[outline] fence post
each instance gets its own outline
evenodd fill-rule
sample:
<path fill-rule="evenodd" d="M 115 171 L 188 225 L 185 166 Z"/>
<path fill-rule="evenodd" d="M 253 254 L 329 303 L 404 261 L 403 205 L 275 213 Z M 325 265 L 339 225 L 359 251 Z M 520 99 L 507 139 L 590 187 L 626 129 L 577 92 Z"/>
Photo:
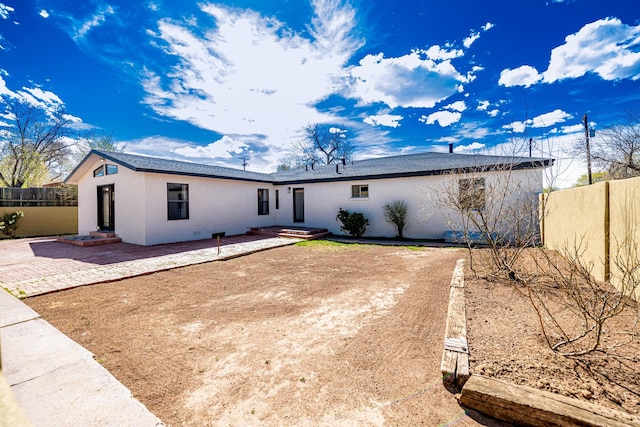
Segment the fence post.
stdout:
<path fill-rule="evenodd" d="M 605 181 L 605 197 L 604 216 L 605 214 L 604 223 L 605 228 L 604 233 L 604 281 L 610 281 L 610 276 L 611 272 L 610 261 L 611 256 L 610 231 L 611 228 L 610 223 L 610 208 L 611 204 L 610 195 L 610 185 L 609 181 Z"/>

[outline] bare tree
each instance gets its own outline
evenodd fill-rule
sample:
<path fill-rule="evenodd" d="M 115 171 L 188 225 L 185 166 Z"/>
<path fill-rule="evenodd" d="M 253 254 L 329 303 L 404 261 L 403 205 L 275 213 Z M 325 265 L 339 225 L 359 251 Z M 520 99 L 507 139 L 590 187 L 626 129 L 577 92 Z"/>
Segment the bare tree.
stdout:
<path fill-rule="evenodd" d="M 79 137 L 76 144 L 76 149 L 72 157 L 72 163 L 77 164 L 93 149 L 115 152 L 124 152 L 127 145 L 116 141 L 111 133 L 107 133 L 103 131 L 93 130 Z"/>
<path fill-rule="evenodd" d="M 42 170 L 53 171 L 63 164 L 69 152 L 69 145 L 68 138 L 70 121 L 61 109 L 46 111 L 23 101 L 5 98 L 6 109 L 5 116 L 10 121 L 9 126 L 0 131 L 0 154 L 2 158 L 0 162 L 0 184 L 9 187 L 21 187 L 26 184 L 39 185 L 44 182 L 33 182 L 42 179 Z M 58 177 L 58 176 L 49 177 L 54 179 Z"/>
<path fill-rule="evenodd" d="M 356 149 L 350 135 L 350 130 L 341 128 L 333 125 L 310 124 L 301 130 L 301 139 L 295 142 L 292 147 L 291 162 L 296 165 L 301 166 L 307 164 L 330 164 L 345 159 L 345 161 L 351 160 Z"/>
<path fill-rule="evenodd" d="M 519 279 L 518 262 L 526 248 L 537 245 L 539 241 L 539 205 L 538 194 L 542 188 L 542 182 L 518 168 L 521 162 L 514 157 L 509 162 L 489 167 L 479 167 L 463 171 L 453 171 L 445 182 L 443 190 L 437 195 L 436 204 L 443 214 L 451 230 L 460 233 L 459 239 L 467 245 L 471 253 L 471 248 L 480 243 L 488 247 L 488 261 L 481 260 L 483 266 L 488 268 L 489 274 L 498 276 L 505 274 L 511 279 Z M 472 256 L 471 269 L 475 265 Z"/>
<path fill-rule="evenodd" d="M 612 179 L 619 179 L 640 176 L 640 112 L 627 113 L 626 119 L 621 122 L 617 123 L 598 131 L 597 137 L 590 140 L 591 146 L 591 160 L 598 166 L 606 170 Z M 586 148 L 583 142 L 578 142 L 575 147 L 576 151 L 582 154 L 585 153 Z"/>
<path fill-rule="evenodd" d="M 620 240 L 616 239 L 617 249 L 612 259 L 613 266 L 617 267 L 619 287 L 615 288 L 609 283 L 595 279 L 593 273 L 594 264 L 583 261 L 583 255 L 587 248 L 586 238 L 582 237 L 558 251 L 538 250 L 532 258 L 534 267 L 526 276 L 525 286 L 522 291 L 529 299 L 537 314 L 542 333 L 549 347 L 554 351 L 565 356 L 579 357 L 598 352 L 615 357 L 615 349 L 630 342 L 635 337 L 639 312 L 633 298 L 640 288 L 640 260 L 635 242 L 635 227 L 629 222 L 624 236 Z M 618 330 L 607 342 L 603 342 L 605 327 L 611 320 L 626 313 L 633 319 Z"/>

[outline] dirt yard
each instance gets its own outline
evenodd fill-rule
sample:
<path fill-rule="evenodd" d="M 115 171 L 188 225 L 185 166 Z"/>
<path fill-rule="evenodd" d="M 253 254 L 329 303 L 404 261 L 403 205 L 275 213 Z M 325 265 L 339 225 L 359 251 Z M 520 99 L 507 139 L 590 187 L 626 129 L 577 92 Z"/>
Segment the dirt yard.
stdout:
<path fill-rule="evenodd" d="M 454 249 L 419 249 L 369 246 L 317 244 L 279 248 L 223 262 L 214 262 L 111 283 L 80 288 L 25 300 L 44 318 L 85 347 L 142 402 L 169 426 L 244 425 L 336 426 L 367 425 L 498 425 L 474 413 L 466 414 L 453 395 L 443 388 L 440 367 L 450 282 L 456 259 L 466 257 L 466 252 Z"/>
<path fill-rule="evenodd" d="M 594 403 L 640 416 L 640 346 L 637 303 L 629 304 L 624 312 L 608 320 L 604 326 L 601 345 L 607 352 L 597 352 L 581 357 L 564 357 L 550 350 L 542 332 L 537 315 L 522 286 L 474 278 L 468 268 L 465 276 L 467 327 L 470 350 L 470 365 L 471 373 L 497 378 L 511 383 L 525 385 Z M 566 310 L 555 305 L 554 317 L 565 327 L 572 324 Z M 559 342 L 559 336 L 550 334 L 553 343 Z"/>
<path fill-rule="evenodd" d="M 63 332 L 94 353 L 97 359 L 169 426 L 258 425 L 262 426 L 443 425 L 502 425 L 460 407 L 454 396 L 444 389 L 439 372 L 451 275 L 457 259 L 468 257 L 466 251 L 454 249 L 424 249 L 314 243 L 271 250 L 223 262 L 215 262 L 27 299 L 27 303 Z M 615 350 L 622 358 L 602 357 L 579 360 L 558 356 L 547 348 L 530 303 L 512 286 L 473 278 L 467 269 L 466 282 L 468 332 L 471 372 L 578 398 L 640 415 L 640 345 L 637 340 Z M 624 317 L 609 325 L 604 340 L 615 336 Z"/>

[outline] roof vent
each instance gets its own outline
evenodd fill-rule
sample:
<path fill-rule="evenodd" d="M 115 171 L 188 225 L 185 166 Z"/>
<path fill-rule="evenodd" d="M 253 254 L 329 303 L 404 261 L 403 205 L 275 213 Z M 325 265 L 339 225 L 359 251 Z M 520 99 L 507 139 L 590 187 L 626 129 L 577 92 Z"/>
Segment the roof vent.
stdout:
<path fill-rule="evenodd" d="M 449 143 L 449 153 L 453 153 L 453 149 L 454 145 L 453 143 Z"/>

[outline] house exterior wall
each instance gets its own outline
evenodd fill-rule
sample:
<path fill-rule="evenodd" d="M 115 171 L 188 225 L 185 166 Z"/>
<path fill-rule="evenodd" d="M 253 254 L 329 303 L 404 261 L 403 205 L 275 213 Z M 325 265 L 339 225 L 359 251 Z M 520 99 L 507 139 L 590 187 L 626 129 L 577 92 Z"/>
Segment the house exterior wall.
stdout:
<path fill-rule="evenodd" d="M 340 223 L 335 219 L 339 208 L 363 213 L 370 221 L 365 236 L 380 237 L 395 237 L 395 228 L 385 221 L 383 207 L 387 203 L 402 199 L 408 206 L 408 221 L 404 234 L 406 238 L 443 239 L 446 231 L 456 229 L 453 212 L 437 207 L 437 200 L 447 193 L 456 194 L 459 180 L 470 175 L 442 175 L 361 180 L 321 182 L 302 184 L 275 185 L 268 183 L 156 173 L 135 172 L 120 165 L 117 174 L 94 177 L 93 170 L 103 163 L 98 158 L 85 169 L 85 173 L 79 181 L 78 234 L 87 234 L 97 228 L 97 186 L 113 184 L 115 196 L 115 232 L 124 242 L 147 245 L 211 238 L 212 234 L 223 232 L 228 235 L 245 233 L 249 228 L 273 225 L 319 227 L 338 235 L 344 234 L 340 229 Z M 189 219 L 168 220 L 167 183 L 189 184 Z M 511 171 L 510 181 L 523 187 L 508 194 L 514 198 L 525 196 L 534 200 L 542 188 L 542 169 Z M 293 195 L 296 188 L 304 188 L 304 223 L 293 222 Z M 269 189 L 269 215 L 258 215 L 258 189 Z M 364 198 L 352 198 L 352 185 L 368 185 L 369 196 Z M 504 180 L 504 172 L 475 174 L 474 177 L 485 177 L 488 186 L 493 181 Z M 279 208 L 276 209 L 276 189 L 279 193 Z"/>
<path fill-rule="evenodd" d="M 229 235 L 245 233 L 250 227 L 266 226 L 275 224 L 275 198 L 273 186 L 269 183 L 264 183 L 205 178 L 164 174 L 146 173 L 144 203 L 146 207 L 144 232 L 145 236 L 144 242 L 138 243 L 146 245 L 211 238 L 212 234 L 223 232 Z M 189 197 L 189 219 L 181 220 L 167 220 L 167 183 L 188 184 Z M 269 189 L 269 215 L 258 215 L 258 189 Z"/>
<path fill-rule="evenodd" d="M 98 205 L 97 200 L 97 186 L 113 184 L 114 188 L 115 211 L 114 215 L 116 235 L 123 236 L 123 241 L 131 243 L 143 244 L 144 240 L 144 223 L 146 206 L 144 202 L 145 186 L 144 174 L 138 173 L 119 165 L 117 174 L 94 177 L 92 172 L 102 164 L 111 162 L 103 162 L 98 159 L 78 181 L 78 234 L 85 235 L 92 231 L 96 231 L 98 221 L 97 216 Z"/>
<path fill-rule="evenodd" d="M 511 189 L 505 192 L 513 199 L 525 197 L 531 200 L 533 210 L 537 199 L 537 195 L 542 189 L 542 169 L 533 170 L 529 169 L 520 171 L 502 172 L 429 176 L 314 183 L 275 186 L 280 190 L 280 207 L 276 217 L 279 225 L 322 227 L 337 235 L 345 234 L 340 230 L 340 224 L 335 218 L 340 207 L 351 212 L 362 212 L 367 218 L 370 224 L 364 236 L 387 237 L 395 237 L 395 228 L 384 220 L 384 204 L 400 199 L 408 205 L 408 220 L 404 235 L 408 238 L 443 239 L 446 231 L 455 228 L 455 213 L 437 206 L 437 201 L 446 191 L 457 195 L 459 179 L 473 177 L 484 177 L 487 181 L 487 185 L 504 183 L 508 181 Z M 304 188 L 305 216 L 304 223 L 293 223 L 293 192 L 294 188 Z M 352 198 L 352 185 L 367 185 L 369 189 L 369 198 Z"/>

